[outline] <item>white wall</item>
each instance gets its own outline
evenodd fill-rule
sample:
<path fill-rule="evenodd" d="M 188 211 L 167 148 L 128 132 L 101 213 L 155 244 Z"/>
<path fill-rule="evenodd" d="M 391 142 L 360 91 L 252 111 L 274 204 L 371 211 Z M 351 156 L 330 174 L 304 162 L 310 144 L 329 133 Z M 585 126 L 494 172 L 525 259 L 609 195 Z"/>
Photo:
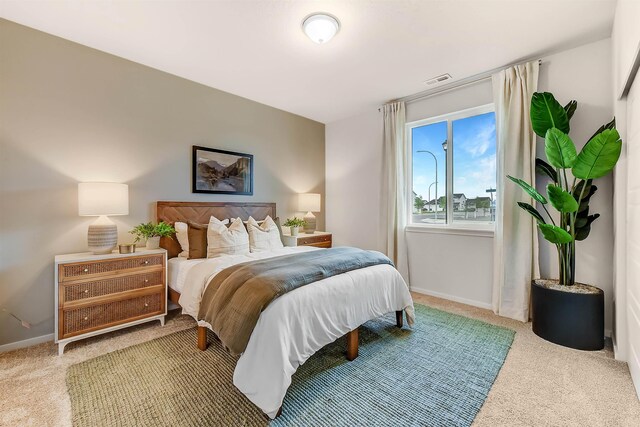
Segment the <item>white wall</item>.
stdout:
<path fill-rule="evenodd" d="M 491 306 L 492 262 L 492 239 L 484 236 L 448 235 L 411 232 L 407 234 L 409 249 L 410 275 L 412 288 L 485 307 Z M 607 39 L 544 57 L 540 73 L 539 90 L 553 92 L 561 102 L 576 98 L 580 104 L 572 122 L 572 137 L 580 148 L 596 129 L 613 116 L 610 61 L 611 57 L 611 42 Z M 612 261 L 613 243 L 612 208 L 612 186 L 610 177 L 597 182 L 599 190 L 592 204 L 594 210 L 602 215 L 593 226 L 592 234 L 586 242 L 578 244 L 577 279 L 602 287 L 606 296 L 606 329 L 610 331 L 612 323 Z M 352 179 L 340 181 L 340 185 L 327 186 L 327 204 L 333 212 L 327 218 L 327 229 L 341 231 L 340 244 L 356 245 L 363 242 L 382 242 L 381 236 L 370 236 L 376 228 L 364 229 L 359 226 L 361 218 L 366 218 L 366 224 L 380 223 L 380 211 L 373 211 L 374 204 L 352 202 L 361 191 L 378 196 L 372 187 L 381 188 L 381 175 L 375 167 L 370 169 L 371 173 L 350 175 Z M 378 162 L 382 152 L 381 115 L 373 108 L 368 112 L 356 117 L 328 124 L 326 128 L 326 182 L 337 182 L 344 168 L 352 159 L 340 153 L 374 153 Z M 490 80 L 407 105 L 407 122 L 492 102 Z M 555 250 L 542 241 L 541 246 L 541 268 L 544 275 L 555 275 Z M 544 148 L 540 142 L 541 155 Z"/>
<path fill-rule="evenodd" d="M 638 395 L 640 396 L 640 246 L 640 151 L 640 80 L 632 66 L 640 54 L 640 1 L 620 0 L 617 5 L 612 37 L 613 45 L 614 106 L 617 120 L 617 126 L 623 141 L 623 148 L 615 176 L 615 265 L 614 298 L 615 314 L 614 347 L 616 358 L 627 361 Z M 621 96 L 625 87 L 631 86 L 627 96 Z"/>
<path fill-rule="evenodd" d="M 383 250 L 380 219 L 381 200 L 380 183 L 382 168 L 382 146 L 381 142 L 382 128 L 381 114 L 375 108 L 367 113 L 338 122 L 326 128 L 326 140 L 332 142 L 325 149 L 326 171 L 325 187 L 326 195 L 326 215 L 327 229 L 333 233 L 333 241 L 335 245 L 342 246 L 348 245 L 368 249 Z"/>

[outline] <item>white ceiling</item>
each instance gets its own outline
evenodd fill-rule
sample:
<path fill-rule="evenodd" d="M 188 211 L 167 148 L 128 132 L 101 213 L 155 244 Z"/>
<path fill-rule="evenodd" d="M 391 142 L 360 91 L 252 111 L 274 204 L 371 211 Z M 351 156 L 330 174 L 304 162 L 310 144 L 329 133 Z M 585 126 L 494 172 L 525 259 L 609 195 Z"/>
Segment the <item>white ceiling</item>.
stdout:
<path fill-rule="evenodd" d="M 608 37 L 611 31 L 616 0 L 423 0 L 255 1 L 233 0 L 207 1 L 90 1 L 86 0 L 30 1 L 0 0 L 0 16 L 13 21 L 170 73 L 325 123 L 352 116 L 389 100 L 425 90 L 424 80 L 448 72 L 457 80 L 532 56 Z M 306 15 L 318 11 L 330 12 L 341 21 L 342 28 L 333 40 L 323 46 L 312 43 L 301 31 L 301 22 Z"/>

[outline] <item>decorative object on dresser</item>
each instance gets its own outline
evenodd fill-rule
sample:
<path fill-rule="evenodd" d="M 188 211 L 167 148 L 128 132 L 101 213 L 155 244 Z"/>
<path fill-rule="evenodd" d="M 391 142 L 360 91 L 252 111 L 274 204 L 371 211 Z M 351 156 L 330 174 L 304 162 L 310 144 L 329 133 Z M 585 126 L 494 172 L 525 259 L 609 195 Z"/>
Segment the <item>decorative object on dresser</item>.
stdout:
<path fill-rule="evenodd" d="M 116 248 L 117 242 L 117 226 L 106 216 L 119 215 L 129 215 L 128 186 L 125 184 L 98 182 L 78 183 L 78 212 L 79 216 L 98 216 L 99 218 L 92 224 L 88 227 L 88 248 L 94 254 L 104 254 L 112 252 Z"/>
<path fill-rule="evenodd" d="M 66 345 L 71 342 L 141 323 L 159 319 L 163 326 L 167 304 L 166 273 L 167 253 L 163 248 L 154 250 L 144 250 L 135 254 L 119 254 L 97 255 L 86 253 L 59 255 L 55 257 L 55 341 L 58 345 L 58 353 L 62 354 Z"/>
<path fill-rule="evenodd" d="M 298 206 L 299 211 L 303 212 L 307 212 L 303 218 L 305 222 L 303 232 L 309 234 L 313 234 L 316 229 L 316 218 L 312 212 L 319 212 L 321 208 L 321 195 L 316 193 L 304 193 L 300 194 L 299 193 Z"/>
<path fill-rule="evenodd" d="M 308 235 L 304 234 L 298 235 L 293 235 L 286 233 L 283 234 L 283 242 L 285 246 L 310 246 L 322 248 L 332 248 L 332 234 L 328 232 L 317 231 L 312 235 Z"/>
<path fill-rule="evenodd" d="M 150 222 L 140 224 L 132 229 L 129 233 L 134 235 L 136 237 L 134 243 L 136 243 L 142 239 L 146 239 L 146 249 L 159 249 L 160 237 L 167 237 L 171 238 L 177 232 L 173 226 L 161 221 L 156 225 Z"/>
<path fill-rule="evenodd" d="M 286 227 L 289 227 L 291 236 L 298 236 L 299 229 L 300 227 L 304 227 L 306 223 L 306 221 L 297 217 L 293 217 L 286 220 L 284 224 L 282 224 Z"/>
<path fill-rule="evenodd" d="M 192 193 L 230 194 L 237 195 L 253 195 L 253 155 L 198 146 L 193 146 L 192 153 Z"/>

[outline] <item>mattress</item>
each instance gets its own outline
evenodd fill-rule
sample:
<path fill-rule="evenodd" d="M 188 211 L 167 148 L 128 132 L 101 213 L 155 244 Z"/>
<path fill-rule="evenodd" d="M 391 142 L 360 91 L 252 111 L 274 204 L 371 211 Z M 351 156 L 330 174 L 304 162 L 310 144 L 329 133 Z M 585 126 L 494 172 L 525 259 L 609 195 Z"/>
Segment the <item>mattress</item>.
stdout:
<path fill-rule="evenodd" d="M 183 292 L 187 274 L 192 267 L 206 261 L 206 259 L 189 259 L 182 257 L 175 257 L 168 260 L 168 286 L 175 291 L 181 293 Z"/>

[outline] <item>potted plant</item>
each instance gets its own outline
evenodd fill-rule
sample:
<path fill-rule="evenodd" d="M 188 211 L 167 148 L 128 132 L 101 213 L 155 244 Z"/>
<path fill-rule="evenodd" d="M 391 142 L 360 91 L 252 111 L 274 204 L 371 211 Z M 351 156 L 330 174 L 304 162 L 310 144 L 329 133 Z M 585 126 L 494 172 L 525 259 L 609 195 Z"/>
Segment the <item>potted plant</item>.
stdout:
<path fill-rule="evenodd" d="M 136 243 L 142 239 L 146 239 L 146 249 L 159 249 L 159 242 L 161 237 L 171 237 L 175 232 L 175 228 L 165 222 L 161 222 L 156 225 L 150 222 L 140 224 L 133 228 L 129 233 L 134 235 L 136 237 L 134 243 Z"/>
<path fill-rule="evenodd" d="M 283 225 L 286 227 L 290 227 L 291 235 L 292 236 L 297 236 L 299 232 L 299 229 L 305 225 L 306 221 L 297 217 L 295 217 L 287 219 Z"/>
<path fill-rule="evenodd" d="M 534 217 L 544 238 L 555 246 L 558 252 L 559 280 L 536 279 L 532 281 L 531 295 L 532 329 L 539 336 L 554 343 L 581 350 L 598 350 L 604 348 L 604 292 L 597 287 L 576 282 L 575 265 L 576 241 L 585 240 L 589 235 L 592 223 L 600 216 L 596 213 L 589 213 L 589 203 L 597 189 L 592 181 L 611 173 L 619 158 L 622 145 L 621 137 L 615 128 L 615 119 L 599 128 L 588 141 L 579 153 L 569 135 L 571 119 L 577 107 L 577 102 L 573 100 L 563 107 L 551 93 L 534 93 L 531 102 L 531 122 L 534 132 L 545 139 L 545 151 L 547 162 L 536 158 L 536 171 L 546 175 L 551 181 L 546 188 L 546 198 L 531 185 L 520 179 L 508 176 L 536 201 L 543 208 L 547 219 L 534 207 L 528 203 L 518 202 L 519 206 Z M 554 208 L 558 213 L 551 216 L 548 205 Z"/>

